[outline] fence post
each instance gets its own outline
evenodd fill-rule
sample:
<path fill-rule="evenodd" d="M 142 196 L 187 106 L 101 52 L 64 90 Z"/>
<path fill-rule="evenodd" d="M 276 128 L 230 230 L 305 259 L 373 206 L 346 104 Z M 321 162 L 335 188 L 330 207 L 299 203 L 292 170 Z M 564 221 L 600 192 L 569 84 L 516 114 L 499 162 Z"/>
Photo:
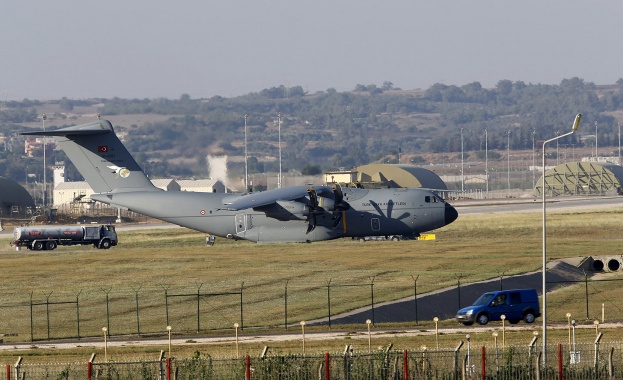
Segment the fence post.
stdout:
<path fill-rule="evenodd" d="M 481 362 L 482 368 L 482 380 L 486 380 L 486 355 L 485 346 L 482 346 L 481 352 L 482 358 Z"/>
<path fill-rule="evenodd" d="M 408 353 L 406 349 L 403 352 L 403 380 L 408 380 L 409 377 L 408 376 L 409 372 L 408 367 Z"/>
<path fill-rule="evenodd" d="M 464 343 L 463 341 L 460 341 L 454 351 L 453 375 L 453 380 L 458 380 L 459 370 L 459 361 L 458 354 L 459 356 L 459 351 Z"/>
<path fill-rule="evenodd" d="M 330 380 L 330 357 L 329 353 L 325 353 L 325 380 Z"/>
<path fill-rule="evenodd" d="M 558 347 L 558 364 L 559 380 L 563 380 L 563 363 L 562 358 L 563 360 L 562 353 L 562 346 L 559 342 Z"/>
<path fill-rule="evenodd" d="M 87 379 L 90 380 L 92 379 L 92 364 L 89 360 L 89 362 L 87 362 Z"/>
<path fill-rule="evenodd" d="M 171 380 L 171 357 L 167 358 L 167 363 L 166 361 L 167 369 L 167 380 Z"/>
<path fill-rule="evenodd" d="M 609 377 L 612 378 L 614 377 L 614 368 L 613 361 L 614 347 L 611 347 L 609 355 L 608 363 L 608 367 Z"/>
<path fill-rule="evenodd" d="M 245 376 L 246 380 L 251 380 L 251 366 L 250 357 L 248 354 L 246 357 L 246 369 Z"/>
<path fill-rule="evenodd" d="M 537 355 L 535 365 L 535 370 L 536 380 L 540 380 L 541 378 L 541 360 L 542 352 L 539 352 Z M 544 367 L 543 369 L 545 370 L 546 368 Z"/>

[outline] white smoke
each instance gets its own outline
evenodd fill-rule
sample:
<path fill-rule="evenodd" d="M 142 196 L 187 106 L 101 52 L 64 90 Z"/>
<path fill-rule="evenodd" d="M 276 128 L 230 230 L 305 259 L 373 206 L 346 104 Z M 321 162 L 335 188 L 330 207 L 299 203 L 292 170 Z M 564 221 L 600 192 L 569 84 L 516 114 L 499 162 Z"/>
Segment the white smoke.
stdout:
<path fill-rule="evenodd" d="M 229 188 L 227 168 L 227 155 L 217 156 L 207 155 L 207 159 L 209 171 L 209 175 L 211 179 L 219 180 L 223 183 L 226 188 Z"/>

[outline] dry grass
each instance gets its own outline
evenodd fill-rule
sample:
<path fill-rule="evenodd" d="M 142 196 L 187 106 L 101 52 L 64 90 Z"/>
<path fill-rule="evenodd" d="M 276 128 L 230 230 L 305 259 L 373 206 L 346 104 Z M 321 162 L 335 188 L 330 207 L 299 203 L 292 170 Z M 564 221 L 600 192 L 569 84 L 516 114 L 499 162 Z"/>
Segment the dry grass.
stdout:
<path fill-rule="evenodd" d="M 114 335 L 136 332 L 135 296 L 139 295 L 141 332 L 159 332 L 165 324 L 164 291 L 174 294 L 237 292 L 244 283 L 244 325 L 266 328 L 284 323 L 284 292 L 287 281 L 289 323 L 326 316 L 326 284 L 357 284 L 362 286 L 343 288 L 336 287 L 331 290 L 332 314 L 369 304 L 370 282 L 374 279 L 375 303 L 413 295 L 413 276 L 418 276 L 418 294 L 456 284 L 457 274 L 461 274 L 463 283 L 498 277 L 502 272 L 507 276 L 539 269 L 541 264 L 541 213 L 514 213 L 508 216 L 497 214 L 465 215 L 449 226 L 437 231 L 437 241 L 368 242 L 362 243 L 346 239 L 309 244 L 273 244 L 263 245 L 219 239 L 214 247 L 205 247 L 203 235 L 185 229 L 120 232 L 120 246 L 105 251 L 79 247 L 62 247 L 51 253 L 41 252 L 0 250 L 3 275 L 0 281 L 3 291 L 0 297 L 0 332 L 18 332 L 18 337 L 6 337 L 5 341 L 30 341 L 29 300 L 58 302 L 80 298 L 81 336 L 99 336 L 105 323 L 105 295 L 109 294 L 111 331 Z M 548 212 L 548 259 L 594 255 L 614 255 L 620 252 L 619 228 L 623 210 L 615 209 L 608 211 Z M 227 330 L 239 319 L 238 296 L 202 298 L 201 334 L 208 334 L 214 329 Z M 551 293 L 548 304 L 552 321 L 566 322 L 565 314 L 568 310 L 575 316 L 585 315 L 584 283 Z M 194 332 L 196 324 L 196 297 L 169 299 L 169 313 L 176 330 Z M 615 286 L 590 283 L 590 317 L 599 316 L 601 303 L 605 303 L 609 314 L 620 316 L 622 306 L 611 302 L 620 298 Z M 52 307 L 51 320 L 67 319 L 66 323 L 53 326 L 51 337 L 75 336 L 76 305 Z M 46 338 L 46 318 L 44 305 L 35 308 L 35 339 Z M 421 338 L 402 338 L 397 335 L 390 339 L 380 338 L 373 344 L 382 345 L 389 341 L 419 348 Z M 345 342 L 318 342 L 319 351 L 341 350 Z M 297 342 L 279 344 L 278 351 L 297 350 Z M 249 344 L 245 351 L 256 355 L 264 344 Z M 461 336 L 443 336 L 449 346 L 454 346 Z M 221 349 L 210 348 L 229 356 L 230 344 Z M 0 240 L 0 247 L 8 247 L 8 239 Z M 455 326 L 454 321 L 445 321 L 442 325 Z M 407 325 L 388 325 L 387 327 L 414 327 Z M 145 348 L 149 354 L 160 349 Z M 490 334 L 485 334 L 482 341 L 490 340 Z M 74 355 L 64 350 L 59 355 Z"/>

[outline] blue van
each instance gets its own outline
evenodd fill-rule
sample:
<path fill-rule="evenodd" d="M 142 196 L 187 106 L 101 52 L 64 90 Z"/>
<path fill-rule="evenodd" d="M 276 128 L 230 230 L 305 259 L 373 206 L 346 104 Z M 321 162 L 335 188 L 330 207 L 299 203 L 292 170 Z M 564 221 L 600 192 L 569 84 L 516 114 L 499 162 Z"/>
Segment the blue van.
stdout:
<path fill-rule="evenodd" d="M 485 325 L 490 321 L 494 321 L 501 320 L 501 315 L 505 315 L 506 320 L 513 324 L 523 320 L 527 323 L 533 323 L 537 317 L 540 317 L 540 313 L 538 296 L 535 289 L 515 289 L 490 292 L 485 293 L 476 300 L 473 305 L 460 309 L 455 316 L 456 321 L 468 326 L 473 324 L 476 320 L 480 325 Z"/>

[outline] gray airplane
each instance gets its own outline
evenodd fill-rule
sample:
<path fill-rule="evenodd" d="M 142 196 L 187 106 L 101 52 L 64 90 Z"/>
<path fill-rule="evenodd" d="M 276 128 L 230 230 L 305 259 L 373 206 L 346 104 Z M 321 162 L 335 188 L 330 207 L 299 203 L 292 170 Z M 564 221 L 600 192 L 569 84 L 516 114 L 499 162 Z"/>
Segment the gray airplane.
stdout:
<path fill-rule="evenodd" d="M 156 188 L 148 178 L 115 134 L 112 124 L 104 119 L 96 122 L 51 131 L 23 133 L 26 135 L 54 136 L 63 150 L 95 192 L 91 199 L 117 207 L 133 211 L 168 222 L 217 236 L 259 242 L 311 242 L 347 237 L 394 235 L 417 236 L 421 233 L 439 228 L 451 223 L 458 217 L 457 210 L 429 189 L 377 189 L 343 188 L 339 186 L 297 186 L 246 194 L 230 193 L 170 192 Z"/>

